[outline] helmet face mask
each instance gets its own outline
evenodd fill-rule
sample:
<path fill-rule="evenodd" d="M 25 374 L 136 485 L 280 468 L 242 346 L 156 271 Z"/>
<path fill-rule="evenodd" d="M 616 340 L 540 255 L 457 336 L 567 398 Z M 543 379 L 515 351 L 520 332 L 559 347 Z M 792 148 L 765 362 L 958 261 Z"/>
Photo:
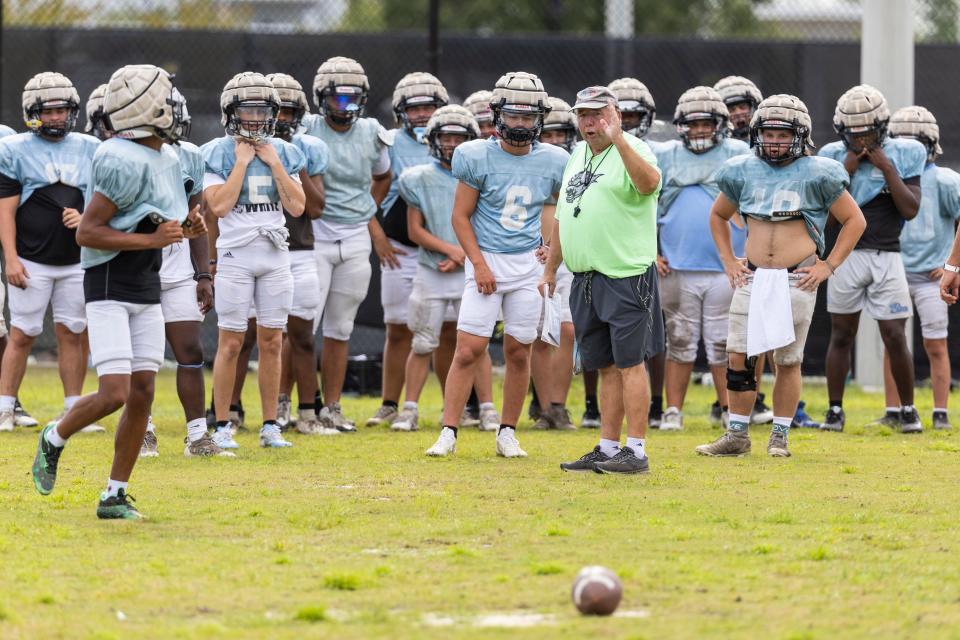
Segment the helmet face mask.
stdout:
<path fill-rule="evenodd" d="M 715 147 L 723 137 L 726 120 L 718 115 L 709 113 L 691 113 L 676 122 L 677 131 L 685 147 L 693 153 L 703 153 Z"/>
<path fill-rule="evenodd" d="M 470 111 L 460 105 L 446 105 L 436 110 L 427 123 L 424 134 L 424 138 L 429 148 L 431 155 L 447 167 L 451 164 L 454 151 L 459 145 L 479 137 L 480 131 L 476 121 Z"/>
<path fill-rule="evenodd" d="M 229 135 L 246 139 L 256 144 L 274 136 L 279 105 L 269 101 L 251 101 L 239 101 L 229 106 L 227 110 L 228 123 L 226 128 Z"/>
<path fill-rule="evenodd" d="M 27 108 L 28 120 L 28 125 L 33 132 L 48 138 L 63 138 L 75 128 L 79 115 L 79 104 L 71 100 L 50 100 L 43 103 L 39 100 Z M 52 116 L 51 111 L 65 111 L 62 118 Z"/>
<path fill-rule="evenodd" d="M 367 99 L 367 94 L 361 87 L 349 86 L 337 86 L 324 89 L 318 96 L 318 101 L 322 115 L 329 118 L 333 123 L 340 125 L 351 125 L 362 116 Z"/>
<path fill-rule="evenodd" d="M 543 123 L 544 109 L 524 104 L 506 104 L 493 107 L 494 123 L 498 136 L 510 145 L 521 147 L 530 145 L 539 138 Z"/>
<path fill-rule="evenodd" d="M 856 127 L 846 128 L 841 127 L 837 129 L 837 133 L 839 134 L 844 145 L 848 150 L 856 153 L 860 153 L 866 150 L 882 146 L 887 134 L 887 123 L 878 123 L 873 126 Z"/>
<path fill-rule="evenodd" d="M 305 114 L 305 110 L 299 104 L 281 101 L 276 120 L 275 127 L 275 135 L 284 138 L 290 138 L 299 129 L 302 119 Z"/>
<path fill-rule="evenodd" d="M 747 140 L 750 135 L 750 122 L 758 104 L 751 99 L 747 98 L 746 99 L 734 100 L 726 102 L 729 112 L 729 119 L 731 126 L 731 132 L 734 138 L 741 140 Z"/>
<path fill-rule="evenodd" d="M 551 144 L 563 148 L 569 152 L 572 150 L 577 138 L 577 131 L 575 127 L 560 125 L 548 125 L 543 128 L 540 135 L 540 142 L 547 144 Z"/>
<path fill-rule="evenodd" d="M 806 155 L 814 147 L 811 137 L 812 123 L 806 105 L 794 96 L 783 94 L 771 95 L 759 103 L 752 118 L 750 128 L 750 144 L 758 157 L 772 166 L 783 166 Z"/>
<path fill-rule="evenodd" d="M 648 132 L 654 120 L 654 113 L 643 106 L 640 102 L 631 100 L 617 102 L 621 115 L 621 129 L 626 132 L 640 138 L 644 137 Z"/>
<path fill-rule="evenodd" d="M 185 140 L 189 138 L 192 125 L 192 120 L 187 108 L 186 99 L 178 89 L 174 86 L 170 103 L 173 108 L 175 125 L 174 126 L 174 132 L 176 140 Z"/>
<path fill-rule="evenodd" d="M 428 121 L 435 111 L 445 104 L 432 97 L 426 96 L 405 100 L 397 113 L 397 118 L 404 129 L 420 138 L 422 135 Z"/>

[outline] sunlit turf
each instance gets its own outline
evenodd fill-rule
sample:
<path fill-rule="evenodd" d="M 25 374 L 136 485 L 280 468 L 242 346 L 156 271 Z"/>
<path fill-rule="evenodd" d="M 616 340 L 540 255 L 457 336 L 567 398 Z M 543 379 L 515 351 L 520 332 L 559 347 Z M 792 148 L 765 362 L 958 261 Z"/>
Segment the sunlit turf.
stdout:
<path fill-rule="evenodd" d="M 531 432 L 525 419 L 517 433 L 530 458 L 508 461 L 495 457 L 493 435 L 463 429 L 455 457 L 433 461 L 422 454 L 436 437 L 441 398 L 435 382 L 426 389 L 419 433 L 401 434 L 360 426 L 360 434 L 325 438 L 291 435 L 292 450 L 260 450 L 254 432 L 239 435 L 239 459 L 189 460 L 182 455 L 184 430 L 170 372 L 159 378 L 156 409 L 161 457 L 140 461 L 129 488 L 148 521 L 102 523 L 95 518 L 95 500 L 107 477 L 112 449 L 111 435 L 79 435 L 67 445 L 54 495 L 44 498 L 35 493 L 29 475 L 37 430 L 0 435 L 0 638 L 857 638 L 956 638 L 960 624 L 960 593 L 957 526 L 960 441 L 955 433 L 931 432 L 909 437 L 864 424 L 882 413 L 882 397 L 851 390 L 847 395 L 848 430 L 842 434 L 797 431 L 790 435 L 792 459 L 770 459 L 764 454 L 768 427 L 753 427 L 753 455 L 739 459 L 699 459 L 692 448 L 719 435 L 706 420 L 712 389 L 691 388 L 683 432 L 650 434 L 651 473 L 643 478 L 563 474 L 557 464 L 583 454 L 596 443 L 597 432 Z M 626 589 L 619 617 L 583 619 L 569 603 L 569 589 L 575 573 L 586 564 L 604 564 L 619 572 Z M 21 399 L 38 418 L 49 419 L 59 411 L 61 399 L 55 370 L 30 370 Z M 345 413 L 361 424 L 379 405 L 375 398 L 345 398 Z M 826 401 L 823 387 L 807 387 L 803 396 L 820 417 Z M 247 384 L 248 421 L 256 423 L 256 384 Z M 929 422 L 930 390 L 920 390 L 921 416 Z M 579 386 L 572 393 L 575 418 L 583 408 Z M 115 417 L 103 421 L 112 434 Z"/>

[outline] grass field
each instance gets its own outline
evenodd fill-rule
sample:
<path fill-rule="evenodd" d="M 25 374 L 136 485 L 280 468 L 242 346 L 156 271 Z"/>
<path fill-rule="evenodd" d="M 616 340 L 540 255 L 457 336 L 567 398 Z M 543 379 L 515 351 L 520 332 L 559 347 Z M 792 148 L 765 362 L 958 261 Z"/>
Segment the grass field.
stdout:
<path fill-rule="evenodd" d="M 252 434 L 240 435 L 239 460 L 183 458 L 181 420 L 169 371 L 158 380 L 157 420 L 161 458 L 140 461 L 129 489 L 149 519 L 141 523 L 97 521 L 93 510 L 109 469 L 111 436 L 79 435 L 67 445 L 55 494 L 44 499 L 34 491 L 29 475 L 37 430 L 22 430 L 0 437 L 0 638 L 745 638 L 960 638 L 960 540 L 957 536 L 960 435 L 929 432 L 911 437 L 861 425 L 879 414 L 883 398 L 850 391 L 846 405 L 850 422 L 846 434 L 793 432 L 791 460 L 766 458 L 767 429 L 754 428 L 754 454 L 742 459 L 702 459 L 692 448 L 720 434 L 705 421 L 712 389 L 694 388 L 689 399 L 686 431 L 649 437 L 652 473 L 641 478 L 562 474 L 557 462 L 577 457 L 595 444 L 596 432 L 534 433 L 521 424 L 520 441 L 531 456 L 525 460 L 497 459 L 492 435 L 463 429 L 455 458 L 430 461 L 422 453 L 436 438 L 440 399 L 436 384 L 428 388 L 423 413 L 430 422 L 417 434 L 394 434 L 381 430 L 331 438 L 294 436 L 294 449 L 260 451 Z M 618 616 L 604 619 L 580 618 L 569 601 L 574 574 L 586 564 L 603 564 L 618 571 L 626 588 Z M 39 418 L 49 419 L 61 400 L 55 370 L 30 371 L 21 400 Z M 375 411 L 377 399 L 346 399 L 345 412 L 359 421 Z M 803 394 L 818 412 L 823 409 L 824 389 L 814 387 Z M 920 391 L 921 416 L 929 420 L 929 391 Z"/>

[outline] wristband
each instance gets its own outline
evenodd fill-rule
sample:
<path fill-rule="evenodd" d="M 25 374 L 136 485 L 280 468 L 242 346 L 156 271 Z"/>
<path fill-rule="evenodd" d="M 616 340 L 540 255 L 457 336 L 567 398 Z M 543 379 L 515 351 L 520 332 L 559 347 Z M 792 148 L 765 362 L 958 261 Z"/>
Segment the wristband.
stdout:
<path fill-rule="evenodd" d="M 952 265 L 945 263 L 942 268 L 946 271 L 954 273 L 960 273 L 960 267 Z"/>
<path fill-rule="evenodd" d="M 202 279 L 207 279 L 211 281 L 213 280 L 212 274 L 208 272 L 201 272 L 194 275 L 194 281 L 198 281 Z"/>

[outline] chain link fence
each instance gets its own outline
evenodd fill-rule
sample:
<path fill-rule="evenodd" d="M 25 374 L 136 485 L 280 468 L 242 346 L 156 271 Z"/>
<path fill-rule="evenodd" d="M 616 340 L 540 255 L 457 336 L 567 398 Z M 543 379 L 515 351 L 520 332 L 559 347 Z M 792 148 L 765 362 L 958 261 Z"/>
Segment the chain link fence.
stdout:
<path fill-rule="evenodd" d="M 613 0 L 583 3 L 572 0 L 489 0 L 471 3 L 432 0 L 3 0 L 0 121 L 21 130 L 19 96 L 26 79 L 42 70 L 58 70 L 73 80 L 83 98 L 122 64 L 149 62 L 175 72 L 194 119 L 193 140 L 199 144 L 222 134 L 217 101 L 223 84 L 237 71 L 286 72 L 309 88 L 318 65 L 328 57 L 345 54 L 362 62 L 372 82 L 368 112 L 389 128 L 394 124 L 389 102 L 394 84 L 404 73 L 433 69 L 445 84 L 454 102 L 493 84 L 504 71 L 522 69 L 539 74 L 550 93 L 569 101 L 578 89 L 624 76 L 636 76 L 650 87 L 659 108 L 653 138 L 673 137 L 672 114 L 675 101 L 684 90 L 697 84 L 712 84 L 729 73 L 752 78 L 764 93 L 794 93 L 805 100 L 814 118 L 814 140 L 821 145 L 835 138 L 830 121 L 837 96 L 859 81 L 862 4 L 859 0 Z M 916 101 L 930 108 L 940 119 L 946 165 L 960 163 L 951 151 L 960 147 L 960 115 L 953 107 L 953 87 L 960 85 L 960 68 L 955 63 L 960 35 L 960 0 L 914 0 L 916 48 Z M 378 281 L 376 274 L 350 350 L 374 355 L 383 349 Z M 208 358 L 215 348 L 215 325 L 208 318 L 205 336 Z M 41 348 L 53 346 L 49 330 L 38 344 Z M 822 370 L 822 359 L 810 358 L 811 370 Z"/>

